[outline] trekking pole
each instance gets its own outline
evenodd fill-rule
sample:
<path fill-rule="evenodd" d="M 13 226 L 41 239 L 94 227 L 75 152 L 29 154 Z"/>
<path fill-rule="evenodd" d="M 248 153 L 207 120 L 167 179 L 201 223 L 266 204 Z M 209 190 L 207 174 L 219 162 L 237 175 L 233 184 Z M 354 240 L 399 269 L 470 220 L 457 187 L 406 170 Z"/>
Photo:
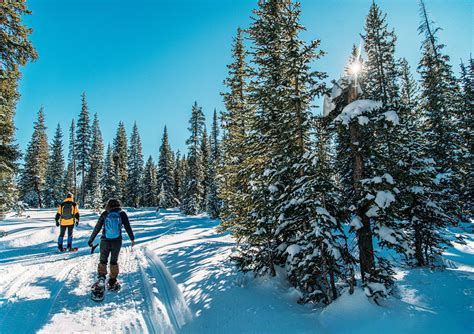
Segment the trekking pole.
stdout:
<path fill-rule="evenodd" d="M 96 244 L 96 245 L 91 246 L 91 254 L 93 254 L 95 250 L 99 245 L 100 244 Z"/>

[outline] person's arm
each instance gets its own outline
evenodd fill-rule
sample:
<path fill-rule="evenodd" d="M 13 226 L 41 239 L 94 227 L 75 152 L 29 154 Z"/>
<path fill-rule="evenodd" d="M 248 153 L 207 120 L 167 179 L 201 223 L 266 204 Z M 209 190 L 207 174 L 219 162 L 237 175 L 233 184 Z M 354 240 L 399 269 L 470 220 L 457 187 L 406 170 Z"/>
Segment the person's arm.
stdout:
<path fill-rule="evenodd" d="M 76 202 L 73 206 L 73 212 L 75 219 L 76 223 L 76 227 L 79 223 L 80 216 L 78 208 Z"/>
<path fill-rule="evenodd" d="M 135 240 L 134 234 L 131 227 L 127 214 L 123 211 L 121 213 L 122 218 L 122 222 L 129 237 L 132 242 L 132 246 L 134 243 L 134 238 Z"/>
<path fill-rule="evenodd" d="M 59 226 L 61 215 L 61 205 L 59 205 L 58 208 L 55 218 L 56 224 L 56 226 Z"/>
<path fill-rule="evenodd" d="M 103 213 L 102 213 L 97 222 L 92 233 L 88 242 L 88 245 L 91 246 L 95 238 L 102 228 L 103 228 L 104 222 L 105 217 L 107 213 L 105 212 Z"/>

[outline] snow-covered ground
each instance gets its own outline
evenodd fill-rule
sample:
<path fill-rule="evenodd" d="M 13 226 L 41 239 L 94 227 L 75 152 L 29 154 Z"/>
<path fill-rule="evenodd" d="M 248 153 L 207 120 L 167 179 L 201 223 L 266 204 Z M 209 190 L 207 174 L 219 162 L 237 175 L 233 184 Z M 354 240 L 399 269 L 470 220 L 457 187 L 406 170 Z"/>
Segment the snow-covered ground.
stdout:
<path fill-rule="evenodd" d="M 176 210 L 169 210 L 158 214 L 152 210 L 133 210 L 128 211 L 138 244 L 132 249 L 126 235 L 119 261 L 122 290 L 118 293 L 107 293 L 103 303 L 96 303 L 89 299 L 90 287 L 95 279 L 98 253 L 91 255 L 86 243 L 98 216 L 90 211 L 83 211 L 80 225 L 74 233 L 78 253 L 56 253 L 56 241 L 58 229 L 54 226 L 54 210 L 31 210 L 26 213 L 29 217 L 10 217 L 0 223 L 0 230 L 8 233 L 0 239 L 0 333 L 68 333 L 72 332 L 123 333 L 355 333 L 474 333 L 474 237 L 470 226 L 453 232 L 467 236 L 466 245 L 456 244 L 444 255 L 449 268 L 444 271 L 431 271 L 427 269 L 399 270 L 396 296 L 387 300 L 384 306 L 377 306 L 369 302 L 361 291 L 344 296 L 322 311 L 297 304 L 298 294 L 281 280 L 256 280 L 236 272 L 228 258 L 234 243 L 232 236 L 216 232 L 218 221 L 203 216 L 191 217 L 182 215 Z"/>

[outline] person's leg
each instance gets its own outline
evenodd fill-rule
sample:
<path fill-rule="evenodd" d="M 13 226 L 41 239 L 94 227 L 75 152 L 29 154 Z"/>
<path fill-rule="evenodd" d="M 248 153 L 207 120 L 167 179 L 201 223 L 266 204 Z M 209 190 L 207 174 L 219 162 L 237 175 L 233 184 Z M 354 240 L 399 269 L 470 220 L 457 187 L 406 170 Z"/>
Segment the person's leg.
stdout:
<path fill-rule="evenodd" d="M 100 245 L 100 259 L 98 267 L 98 277 L 106 279 L 105 278 L 107 274 L 107 264 L 110 251 L 110 246 L 109 242 L 105 240 L 101 240 Z"/>
<path fill-rule="evenodd" d="M 114 283 L 119 273 L 118 258 L 120 251 L 122 243 L 122 240 L 118 240 L 116 241 L 111 242 L 111 252 L 110 269 L 110 273 L 109 277 L 112 282 Z"/>
<path fill-rule="evenodd" d="M 61 225 L 60 228 L 60 234 L 58 238 L 58 249 L 62 251 L 63 247 L 63 241 L 65 233 L 67 227 Z"/>
<path fill-rule="evenodd" d="M 72 249 L 73 232 L 74 226 L 75 225 L 70 225 L 68 226 L 67 227 L 68 231 L 67 246 L 68 249 Z"/>

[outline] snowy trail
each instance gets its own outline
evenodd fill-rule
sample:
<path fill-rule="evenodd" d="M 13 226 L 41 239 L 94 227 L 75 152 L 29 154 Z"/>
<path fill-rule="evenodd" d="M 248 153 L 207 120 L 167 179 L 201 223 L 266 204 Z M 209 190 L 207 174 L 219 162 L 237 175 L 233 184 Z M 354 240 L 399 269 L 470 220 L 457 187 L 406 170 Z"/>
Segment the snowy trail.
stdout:
<path fill-rule="evenodd" d="M 56 253 L 55 242 L 58 232 L 51 223 L 55 211 L 38 210 L 32 214 L 33 218 L 17 218 L 0 225 L 0 229 L 7 232 L 6 236 L 0 239 L 0 333 L 69 332 L 174 333 L 190 318 L 190 313 L 173 279 L 157 256 L 145 248 L 132 250 L 126 237 L 119 259 L 121 287 L 120 293 L 107 292 L 103 302 L 95 303 L 89 298 L 91 286 L 95 280 L 99 254 L 90 255 L 89 248 L 84 245 L 97 219 L 96 215 L 88 214 L 83 218 L 80 227 L 74 230 L 75 245 L 81 247 L 77 253 Z M 168 217 L 158 217 L 154 211 L 145 213 L 141 212 L 131 212 L 130 216 L 138 242 L 153 242 L 158 238 L 172 231 L 176 223 L 171 213 Z"/>

